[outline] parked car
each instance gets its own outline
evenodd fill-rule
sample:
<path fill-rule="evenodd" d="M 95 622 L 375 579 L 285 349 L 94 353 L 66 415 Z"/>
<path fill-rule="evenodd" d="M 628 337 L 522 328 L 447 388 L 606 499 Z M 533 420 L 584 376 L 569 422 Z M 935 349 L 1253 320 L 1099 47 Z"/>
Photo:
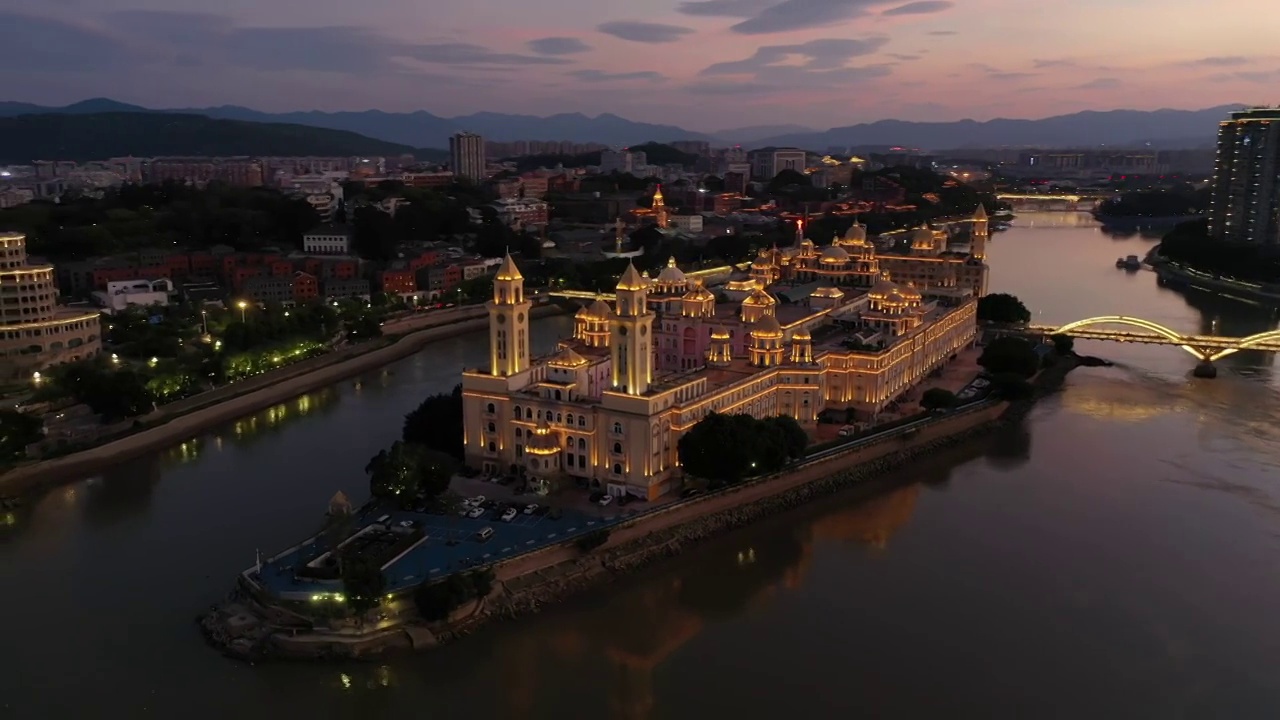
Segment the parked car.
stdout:
<path fill-rule="evenodd" d="M 470 504 L 474 507 L 478 507 L 482 505 L 486 502 L 487 498 L 481 494 L 470 499 Z"/>
<path fill-rule="evenodd" d="M 479 542 L 484 542 L 493 536 L 494 530 L 490 527 L 485 527 L 475 533 L 475 539 Z"/>
<path fill-rule="evenodd" d="M 612 495 L 608 495 L 606 494 L 598 500 L 598 504 L 602 507 L 608 506 L 613 502 L 614 498 Z"/>
<path fill-rule="evenodd" d="M 501 516 L 501 520 L 505 522 L 510 522 L 516 518 L 518 513 L 515 508 L 509 508 L 503 512 Z"/>
<path fill-rule="evenodd" d="M 469 517 L 474 519 L 479 518 L 484 515 L 484 509 L 479 507 L 474 507 L 467 513 Z"/>
<path fill-rule="evenodd" d="M 529 504 L 524 508 L 523 513 L 527 515 L 532 515 L 538 510 L 539 506 L 536 504 Z"/>
<path fill-rule="evenodd" d="M 414 521 L 409 520 L 399 521 L 398 525 L 403 528 L 412 529 L 415 525 Z"/>

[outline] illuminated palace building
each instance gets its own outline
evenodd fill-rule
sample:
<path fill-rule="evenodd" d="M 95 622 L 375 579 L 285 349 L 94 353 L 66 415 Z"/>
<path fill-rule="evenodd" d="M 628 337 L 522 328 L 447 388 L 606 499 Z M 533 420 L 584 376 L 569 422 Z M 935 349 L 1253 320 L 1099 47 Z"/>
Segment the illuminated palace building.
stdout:
<path fill-rule="evenodd" d="M 101 347 L 99 312 L 92 310 L 73 310 L 57 305 L 58 291 L 54 282 L 54 267 L 48 264 L 28 264 L 24 234 L 0 233 L 0 359 L 0 375 L 6 380 L 39 378 L 38 372 L 47 366 L 91 357 L 99 352 Z"/>
<path fill-rule="evenodd" d="M 466 462 L 489 473 L 522 469 L 542 493 L 567 480 L 584 480 L 611 493 L 654 499 L 676 488 L 678 437 L 710 413 L 745 413 L 757 417 L 785 414 L 811 425 L 823 409 L 849 409 L 869 420 L 976 338 L 976 299 L 986 288 L 986 216 L 975 218 L 969 253 L 946 253 L 945 236 L 924 228 L 912 235 L 912 255 L 878 255 L 859 225 L 820 253 L 808 240 L 784 251 L 767 250 L 752 264 L 750 277 L 732 282 L 715 293 L 685 276 L 673 261 L 652 281 L 629 266 L 619 281 L 613 304 L 602 298 L 576 312 L 574 335 L 548 357 L 530 358 L 530 309 L 519 270 L 508 255 L 496 276 L 490 316 L 490 367 L 463 372 Z"/>

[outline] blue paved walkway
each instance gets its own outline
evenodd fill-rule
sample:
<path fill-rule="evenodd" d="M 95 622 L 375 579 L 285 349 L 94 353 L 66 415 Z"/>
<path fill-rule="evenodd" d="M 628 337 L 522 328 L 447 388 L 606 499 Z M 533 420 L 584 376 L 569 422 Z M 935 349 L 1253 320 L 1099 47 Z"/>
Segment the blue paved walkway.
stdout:
<path fill-rule="evenodd" d="M 625 518 L 621 514 L 603 518 L 591 518 L 578 511 L 564 510 L 558 520 L 545 516 L 520 514 L 510 523 L 495 518 L 493 510 L 476 519 L 403 511 L 391 511 L 391 527 L 404 520 L 414 521 L 425 531 L 427 538 L 386 569 L 387 592 L 392 593 L 418 585 L 425 580 L 439 578 L 456 571 L 484 565 L 547 546 L 584 533 L 616 524 Z M 320 593 L 336 591 L 337 583 L 295 578 L 294 568 L 303 566 L 329 549 L 316 544 L 308 544 L 262 567 L 260 579 L 269 592 Z M 374 511 L 358 520 L 356 531 L 373 524 L 383 513 Z M 475 534 L 484 527 L 491 527 L 495 533 L 486 542 L 476 541 Z M 447 544 L 450 539 L 459 541 L 452 545 Z"/>

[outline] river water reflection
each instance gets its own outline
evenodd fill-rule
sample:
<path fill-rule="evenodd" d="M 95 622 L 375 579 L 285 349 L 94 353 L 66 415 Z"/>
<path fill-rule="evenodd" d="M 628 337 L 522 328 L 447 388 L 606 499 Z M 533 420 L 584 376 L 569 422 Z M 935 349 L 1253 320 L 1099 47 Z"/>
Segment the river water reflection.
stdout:
<path fill-rule="evenodd" d="M 1117 366 L 1074 372 L 1065 391 L 1039 406 L 1025 427 L 936 457 L 885 481 L 737 532 L 527 621 L 490 627 L 452 648 L 373 664 L 244 666 L 205 649 L 191 621 L 255 555 L 281 549 L 314 528 L 334 490 L 362 497 L 364 462 L 398 433 L 401 417 L 427 394 L 451 388 L 462 365 L 485 358 L 483 334 L 442 343 L 376 374 L 287 403 L 148 458 L 55 490 L 0 525 L 5 672 L 0 674 L 0 717 L 355 718 L 411 714 L 436 718 L 650 718 L 871 716 L 876 717 L 1273 717 L 1280 704 L 1280 488 L 1278 386 L 1271 355 L 1245 352 L 1225 360 L 1217 381 L 1192 380 L 1192 357 L 1175 348 L 1081 343 L 1081 350 L 1115 359 Z M 992 242 L 993 289 L 1018 294 L 1045 324 L 1110 314 L 1138 315 L 1179 330 L 1242 335 L 1276 327 L 1270 309 L 1159 288 L 1152 273 L 1116 270 L 1114 257 L 1147 252 L 1151 239 L 1111 237 L 1082 215 L 1025 215 Z M 545 349 L 569 324 L 555 318 L 534 329 Z"/>

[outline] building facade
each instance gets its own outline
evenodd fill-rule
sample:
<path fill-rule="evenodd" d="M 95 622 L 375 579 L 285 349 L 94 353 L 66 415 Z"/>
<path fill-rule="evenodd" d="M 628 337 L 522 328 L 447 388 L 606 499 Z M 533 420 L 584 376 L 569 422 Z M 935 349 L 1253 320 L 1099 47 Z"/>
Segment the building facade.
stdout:
<path fill-rule="evenodd" d="M 483 138 L 479 135 L 471 133 L 458 133 L 450 137 L 451 169 L 454 176 L 476 182 L 484 180 L 486 176 L 486 161 L 485 144 Z"/>
<path fill-rule="evenodd" d="M 1270 246 L 1280 245 L 1280 108 L 1255 108 L 1231 113 L 1230 118 L 1220 123 L 1208 221 L 1210 236 L 1222 243 L 1237 245 Z"/>
<path fill-rule="evenodd" d="M 820 280 L 803 302 L 780 303 L 770 290 L 784 296 L 793 287 L 752 277 L 741 282 L 750 290 L 739 303 L 725 303 L 670 262 L 657 278 L 649 280 L 630 265 L 618 283 L 613 304 L 602 298 L 577 312 L 573 338 L 562 341 L 554 355 L 530 357 L 529 308 L 519 270 L 508 255 L 495 277 L 493 301 L 489 303 L 490 355 L 488 366 L 463 372 L 464 436 L 467 464 L 489 473 L 521 472 L 542 492 L 576 481 L 615 494 L 654 499 L 679 489 L 677 445 L 681 435 L 710 413 L 744 413 L 761 418 L 785 413 L 810 426 L 824 409 L 841 408 L 870 419 L 975 339 L 977 298 L 971 293 L 929 293 L 893 281 L 886 271 L 868 277 L 869 287 L 843 291 Z"/>
<path fill-rule="evenodd" d="M 752 176 L 755 180 L 766 182 L 771 180 L 784 170 L 790 170 L 802 173 L 806 170 L 806 151 L 795 148 L 772 148 L 752 151 L 749 155 Z"/>
<path fill-rule="evenodd" d="M 327 255 L 348 255 L 351 250 L 351 233 L 346 227 L 331 225 L 314 228 L 303 236 L 303 251 L 308 254 Z"/>
<path fill-rule="evenodd" d="M 49 265 L 32 265 L 27 262 L 24 234 L 0 233 L 0 374 L 10 380 L 32 378 L 33 374 L 48 366 L 87 358 L 97 354 L 101 348 L 101 325 L 99 312 L 67 309 L 58 306 L 58 291 L 54 281 L 54 268 Z"/>

